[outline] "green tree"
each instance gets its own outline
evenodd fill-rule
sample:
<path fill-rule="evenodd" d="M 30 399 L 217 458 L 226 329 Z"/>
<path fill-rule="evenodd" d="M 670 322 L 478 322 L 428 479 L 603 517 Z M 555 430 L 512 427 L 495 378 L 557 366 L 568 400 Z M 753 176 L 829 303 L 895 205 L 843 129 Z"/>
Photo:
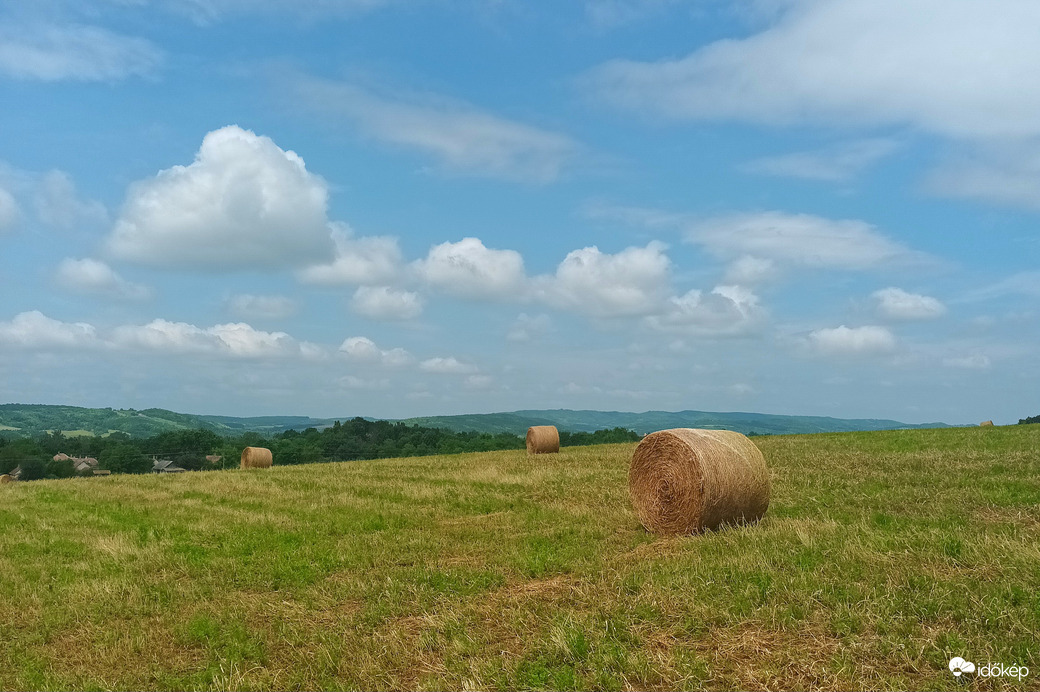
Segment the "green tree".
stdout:
<path fill-rule="evenodd" d="M 42 479 L 47 475 L 47 469 L 46 462 L 40 458 L 31 458 L 23 460 L 20 464 L 21 468 L 21 475 L 20 480 L 27 481 Z"/>
<path fill-rule="evenodd" d="M 99 464 L 103 469 L 107 469 L 115 473 L 146 473 L 152 470 L 152 461 L 135 446 L 124 442 L 119 442 L 104 450 L 99 457 Z"/>
<path fill-rule="evenodd" d="M 46 463 L 47 477 L 52 476 L 56 478 L 72 478 L 75 474 L 74 464 L 71 459 L 57 460 L 53 459 Z"/>
<path fill-rule="evenodd" d="M 44 465 L 44 471 L 39 477 L 46 476 L 45 464 L 49 457 L 36 440 L 28 438 L 22 438 L 11 441 L 0 449 L 0 473 L 7 473 L 19 466 L 23 466 L 23 474 L 25 470 L 25 464 L 30 461 L 38 461 Z"/>

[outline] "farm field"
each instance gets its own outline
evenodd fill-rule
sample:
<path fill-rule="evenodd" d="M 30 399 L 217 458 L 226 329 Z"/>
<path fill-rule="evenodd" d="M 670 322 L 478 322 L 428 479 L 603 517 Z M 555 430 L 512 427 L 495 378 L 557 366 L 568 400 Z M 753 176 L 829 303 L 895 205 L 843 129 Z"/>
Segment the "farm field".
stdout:
<path fill-rule="evenodd" d="M 530 457 L 521 451 L 281 467 L 259 470 L 41 481 L 0 485 L 0 689 L 1036 689 L 1040 655 L 1040 425 L 1017 426 L 755 437 L 771 470 L 772 502 L 762 523 L 693 537 L 659 538 L 644 532 L 628 503 L 627 472 L 634 444 L 566 448 L 558 455 Z M 1030 667 L 1027 679 L 952 675 L 946 664 L 952 657 Z"/>

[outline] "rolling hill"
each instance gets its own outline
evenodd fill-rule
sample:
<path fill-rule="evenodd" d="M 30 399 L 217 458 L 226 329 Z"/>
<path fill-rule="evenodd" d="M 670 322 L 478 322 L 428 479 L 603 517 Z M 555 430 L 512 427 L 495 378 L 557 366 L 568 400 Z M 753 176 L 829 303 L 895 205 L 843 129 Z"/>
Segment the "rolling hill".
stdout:
<path fill-rule="evenodd" d="M 951 427 L 944 423 L 911 424 L 885 419 L 843 419 L 830 417 L 782 415 L 741 412 L 667 411 L 625 412 L 557 409 L 553 410 L 524 410 L 511 412 L 406 418 L 399 421 L 411 425 L 444 428 L 459 432 L 499 433 L 506 432 L 523 435 L 531 425 L 555 425 L 562 430 L 574 432 L 591 432 L 602 429 L 620 427 L 644 433 L 667 428 L 684 427 L 730 429 L 746 434 L 793 434 Z M 276 416 L 244 417 L 186 414 L 155 408 L 140 410 L 33 404 L 1 404 L 0 409 L 0 432 L 9 435 L 34 435 L 53 430 L 74 431 L 78 434 L 106 435 L 118 431 L 137 437 L 150 437 L 166 431 L 185 429 L 207 429 L 222 435 L 238 435 L 248 431 L 274 435 L 290 429 L 323 428 L 354 417 L 318 418 L 303 416 Z"/>
<path fill-rule="evenodd" d="M 663 429 L 685 427 L 732 430 L 746 434 L 797 434 L 831 432 L 875 431 L 879 430 L 952 427 L 944 423 L 909 424 L 893 420 L 879 419 L 843 419 L 830 417 L 781 415 L 740 412 L 709 412 L 690 410 L 678 412 L 650 411 L 641 413 L 559 409 L 555 410 L 526 410 L 504 413 L 422 417 L 405 419 L 406 423 L 434 427 L 442 427 L 464 432 L 509 432 L 523 434 L 530 425 L 555 425 L 562 430 L 585 432 L 618 427 L 630 429 L 642 434 Z"/>
<path fill-rule="evenodd" d="M 288 690 L 488 690 L 763 689 L 1002 690 L 1037 689 L 1020 677 L 955 679 L 947 665 L 953 656 L 1023 665 L 1035 662 L 1040 603 L 1037 592 L 1040 488 L 1040 425 L 755 437 L 769 467 L 772 488 L 768 511 L 760 523 L 685 537 L 656 536 L 643 530 L 630 502 L 627 477 L 634 443 L 570 448 L 535 458 L 520 450 L 177 474 L 122 475 L 0 484 L 0 560 L 0 690 Z"/>

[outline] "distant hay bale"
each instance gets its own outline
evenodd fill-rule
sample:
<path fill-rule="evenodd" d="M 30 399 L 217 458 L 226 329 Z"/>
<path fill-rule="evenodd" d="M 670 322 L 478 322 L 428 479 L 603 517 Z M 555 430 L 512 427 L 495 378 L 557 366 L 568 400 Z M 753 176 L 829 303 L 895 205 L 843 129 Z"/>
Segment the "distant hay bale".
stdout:
<path fill-rule="evenodd" d="M 8 474 L 4 474 L 0 475 L 0 484 L 4 484 L 8 483 L 13 482 L 13 478 Z"/>
<path fill-rule="evenodd" d="M 244 469 L 251 468 L 270 468 L 273 463 L 273 457 L 270 449 L 258 447 L 245 447 L 242 453 L 240 467 Z"/>
<path fill-rule="evenodd" d="M 647 530 L 659 534 L 686 534 L 712 530 L 727 524 L 749 523 L 759 520 L 768 508 L 770 492 L 769 474 L 762 453 L 746 436 L 732 431 L 679 428 L 655 432 L 644 437 L 634 452 L 629 472 L 629 486 L 632 503 L 640 521 Z"/>
<path fill-rule="evenodd" d="M 526 446 L 528 454 L 558 453 L 560 448 L 559 435 L 557 428 L 554 426 L 530 426 L 527 432 L 526 439 Z"/>
<path fill-rule="evenodd" d="M 980 427 L 987 427 L 994 426 L 994 424 L 992 420 L 988 420 L 981 423 L 980 422 Z"/>

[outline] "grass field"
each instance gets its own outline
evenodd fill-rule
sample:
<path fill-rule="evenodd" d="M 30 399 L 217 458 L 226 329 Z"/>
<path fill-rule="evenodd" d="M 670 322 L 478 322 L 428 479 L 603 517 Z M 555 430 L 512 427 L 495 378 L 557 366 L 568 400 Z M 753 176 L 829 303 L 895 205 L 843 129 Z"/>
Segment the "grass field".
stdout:
<path fill-rule="evenodd" d="M 697 689 L 1019 689 L 1040 687 L 1040 425 L 753 438 L 772 469 L 772 504 L 761 524 L 694 537 L 659 539 L 642 530 L 628 504 L 627 471 L 633 444 L 566 449 L 557 456 L 529 458 L 521 451 L 161 476 L 95 478 L 8 484 L 0 489 L 0 689 Z M 953 677 L 946 665 L 955 654 L 975 662 L 1029 665 L 1028 678 Z"/>

